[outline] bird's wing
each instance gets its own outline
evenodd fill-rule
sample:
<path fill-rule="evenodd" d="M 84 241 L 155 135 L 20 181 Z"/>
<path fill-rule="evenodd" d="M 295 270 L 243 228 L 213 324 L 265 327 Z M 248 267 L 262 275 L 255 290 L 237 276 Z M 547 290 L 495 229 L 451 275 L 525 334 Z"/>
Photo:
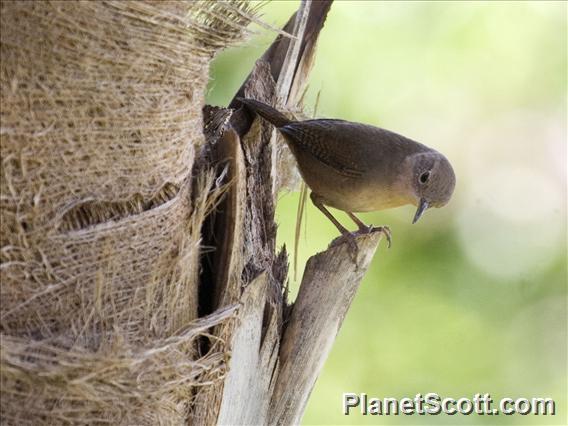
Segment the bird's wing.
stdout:
<path fill-rule="evenodd" d="M 352 140 L 350 139 L 353 135 L 349 128 L 352 123 L 341 120 L 321 120 L 311 120 L 300 122 L 293 122 L 284 126 L 279 129 L 296 148 L 308 152 L 323 163 L 331 167 L 339 173 L 349 177 L 360 177 L 364 172 L 359 161 L 357 161 L 357 151 Z"/>

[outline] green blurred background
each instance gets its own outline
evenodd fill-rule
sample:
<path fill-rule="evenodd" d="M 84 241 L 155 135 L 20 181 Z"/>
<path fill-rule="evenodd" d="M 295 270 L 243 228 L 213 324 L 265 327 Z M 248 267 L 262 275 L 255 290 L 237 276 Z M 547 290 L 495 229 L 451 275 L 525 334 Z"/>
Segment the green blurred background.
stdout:
<path fill-rule="evenodd" d="M 414 210 L 411 206 L 361 216 L 367 223 L 391 225 L 394 247 L 380 246 L 315 387 L 304 418 L 303 424 L 567 424 L 567 278 L 566 261 L 567 3 L 556 2 L 347 2 L 334 3 L 319 41 L 316 63 L 311 78 L 305 109 L 313 109 L 316 93 L 322 91 L 317 116 L 339 118 L 379 125 L 422 142 L 444 153 L 454 165 L 458 181 L 452 202 L 443 209 L 428 211 L 417 225 L 410 225 Z M 342 392 L 367 393 L 371 397 L 412 397 L 417 393 L 435 392 L 444 397 L 471 397 L 476 393 L 490 393 L 495 401 L 502 397 L 553 397 L 557 403 L 557 416 L 361 416 L 356 410 L 348 418 L 341 413 Z M 225 106 L 275 34 L 259 29 L 259 35 L 241 47 L 224 52 L 214 63 L 207 102 Z M 324 249 L 338 232 L 310 203 L 307 214 L 307 230 L 300 243 L 300 272 L 309 256 Z M 298 193 L 281 194 L 277 214 L 279 242 L 292 249 Z M 263 20 L 281 28 L 299 4 L 295 1 L 271 2 L 262 8 Z M 345 214 L 335 211 L 339 219 L 351 226 Z M 293 295 L 299 285 L 290 277 Z"/>

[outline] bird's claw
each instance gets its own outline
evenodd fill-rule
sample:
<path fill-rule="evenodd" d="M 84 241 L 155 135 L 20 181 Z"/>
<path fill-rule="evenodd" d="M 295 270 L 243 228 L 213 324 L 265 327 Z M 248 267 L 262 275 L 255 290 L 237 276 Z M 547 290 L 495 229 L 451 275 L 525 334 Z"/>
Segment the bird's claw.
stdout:
<path fill-rule="evenodd" d="M 353 232 L 346 232 L 341 235 L 333 240 L 330 244 L 330 247 L 335 247 L 345 243 L 348 245 L 348 252 L 351 254 L 353 262 L 358 265 L 357 259 L 359 250 L 356 240 L 357 233 Z"/>
<path fill-rule="evenodd" d="M 390 228 L 386 226 L 375 227 L 371 225 L 369 226 L 360 227 L 358 231 L 352 232 L 345 232 L 330 243 L 330 247 L 334 247 L 346 243 L 348 246 L 348 251 L 352 256 L 353 261 L 358 267 L 358 255 L 359 251 L 356 239 L 356 237 L 360 235 L 369 234 L 374 232 L 378 232 L 383 234 L 387 240 L 388 248 L 390 248 L 392 244 L 392 234 Z"/>
<path fill-rule="evenodd" d="M 385 237 L 387 241 L 387 247 L 390 249 L 392 245 L 392 234 L 390 228 L 387 226 L 382 226 L 378 227 L 374 227 L 372 228 L 372 232 L 377 232 L 382 233 Z"/>
<path fill-rule="evenodd" d="M 390 248 L 392 244 L 392 234 L 390 228 L 387 226 L 383 226 L 375 227 L 371 225 L 368 226 L 360 227 L 358 233 L 361 234 L 369 234 L 374 232 L 378 232 L 383 234 L 387 240 L 388 246 L 388 248 Z"/>

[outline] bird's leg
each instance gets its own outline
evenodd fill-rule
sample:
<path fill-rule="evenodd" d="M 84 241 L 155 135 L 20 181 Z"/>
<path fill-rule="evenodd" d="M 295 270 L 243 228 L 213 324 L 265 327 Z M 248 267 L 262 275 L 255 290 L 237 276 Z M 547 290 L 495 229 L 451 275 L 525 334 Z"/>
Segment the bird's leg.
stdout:
<path fill-rule="evenodd" d="M 372 232 L 372 226 L 367 225 L 358 218 L 355 214 L 351 212 L 347 212 L 348 216 L 353 220 L 358 227 L 362 234 L 363 233 L 368 233 Z"/>
<path fill-rule="evenodd" d="M 355 240 L 355 235 L 349 231 L 336 219 L 333 216 L 327 209 L 324 205 L 321 197 L 311 191 L 310 197 L 314 205 L 335 225 L 340 232 L 341 236 L 335 239 L 330 245 L 337 245 L 345 242 L 349 245 L 349 249 L 353 256 L 354 262 L 357 263 L 358 248 L 357 244 Z"/>
<path fill-rule="evenodd" d="M 310 197 L 313 203 L 331 222 L 335 225 L 342 235 L 350 233 L 338 220 L 334 218 L 332 214 L 327 210 L 323 203 L 321 198 L 317 195 L 311 192 Z"/>
<path fill-rule="evenodd" d="M 361 233 L 366 233 L 379 232 L 383 234 L 387 240 L 388 246 L 390 249 L 392 242 L 392 235 L 389 226 L 374 227 L 371 225 L 367 225 L 360 220 L 356 215 L 351 212 L 347 212 L 348 216 L 356 223 Z"/>

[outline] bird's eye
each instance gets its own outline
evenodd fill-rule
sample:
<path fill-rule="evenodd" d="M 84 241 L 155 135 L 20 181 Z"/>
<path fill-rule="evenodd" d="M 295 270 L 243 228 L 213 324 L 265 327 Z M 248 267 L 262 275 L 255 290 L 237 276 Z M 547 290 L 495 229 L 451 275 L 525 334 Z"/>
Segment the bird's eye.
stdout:
<path fill-rule="evenodd" d="M 427 182 L 430 176 L 430 172 L 429 171 L 425 171 L 427 172 L 422 173 L 419 178 L 420 182 L 423 184 Z"/>

